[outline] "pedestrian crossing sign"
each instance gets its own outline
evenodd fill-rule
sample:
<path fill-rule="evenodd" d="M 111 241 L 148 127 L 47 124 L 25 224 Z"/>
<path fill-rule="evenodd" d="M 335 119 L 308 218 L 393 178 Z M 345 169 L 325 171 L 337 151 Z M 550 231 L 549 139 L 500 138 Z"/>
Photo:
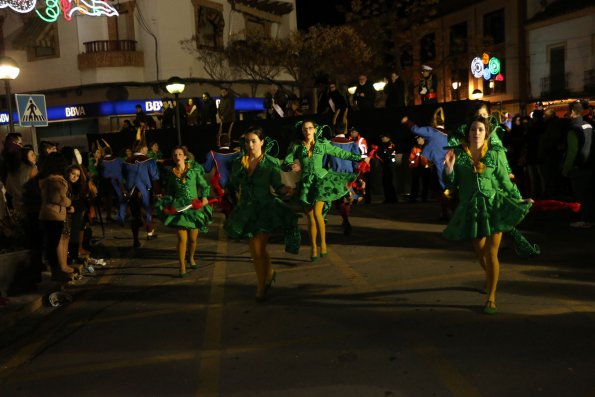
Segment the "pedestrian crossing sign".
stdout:
<path fill-rule="evenodd" d="M 45 99 L 45 95 L 39 94 L 16 94 L 16 99 L 19 123 L 19 125 L 24 127 L 28 126 L 39 127 L 44 127 L 48 125 L 48 119 Z"/>

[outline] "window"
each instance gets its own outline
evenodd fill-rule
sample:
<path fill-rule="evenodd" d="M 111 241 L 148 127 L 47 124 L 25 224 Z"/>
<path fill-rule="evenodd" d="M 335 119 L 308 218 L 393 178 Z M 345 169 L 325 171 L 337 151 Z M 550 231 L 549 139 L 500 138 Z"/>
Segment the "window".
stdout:
<path fill-rule="evenodd" d="M 505 25 L 504 8 L 496 11 L 484 15 L 483 20 L 483 27 L 484 45 L 499 44 L 505 42 Z"/>
<path fill-rule="evenodd" d="M 197 46 L 218 49 L 223 48 L 223 33 L 225 25 L 222 9 L 222 5 L 220 4 L 205 0 L 194 2 L 195 6 L 195 14 L 197 23 L 196 28 L 196 36 Z"/>
<path fill-rule="evenodd" d="M 565 52 L 565 46 L 557 46 L 555 47 L 550 47 L 549 50 L 550 78 L 550 84 L 549 91 L 552 93 L 562 93 L 566 89 Z"/>
<path fill-rule="evenodd" d="M 245 23 L 246 37 L 270 37 L 270 23 L 265 21 L 246 16 L 245 19 Z"/>
<path fill-rule="evenodd" d="M 463 22 L 456 25 L 451 26 L 449 34 L 449 47 L 450 55 L 454 55 L 463 54 L 467 52 L 467 23 Z"/>
<path fill-rule="evenodd" d="M 27 50 L 28 60 L 31 61 L 48 58 L 59 57 L 59 45 L 57 24 L 47 24 L 51 26 L 48 31 L 37 39 Z"/>
<path fill-rule="evenodd" d="M 435 43 L 435 33 L 431 33 L 422 37 L 420 44 L 420 60 L 422 64 L 428 61 L 434 60 L 436 56 Z"/>

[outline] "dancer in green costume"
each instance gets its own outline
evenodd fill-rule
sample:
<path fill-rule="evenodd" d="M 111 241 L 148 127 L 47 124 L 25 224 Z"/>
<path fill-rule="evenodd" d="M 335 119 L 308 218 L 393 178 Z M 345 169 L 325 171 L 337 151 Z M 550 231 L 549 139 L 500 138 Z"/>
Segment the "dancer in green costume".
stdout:
<path fill-rule="evenodd" d="M 188 159 L 188 153 L 184 147 L 176 147 L 173 151 L 172 156 L 175 164 L 168 179 L 167 188 L 168 195 L 158 200 L 155 206 L 156 211 L 162 220 L 164 225 L 177 228 L 178 241 L 177 246 L 180 269 L 179 276 L 186 277 L 186 253 L 188 248 L 188 257 L 191 268 L 196 269 L 198 266 L 194 258 L 199 230 L 206 234 L 212 219 L 212 207 L 208 201 L 210 188 L 205 178 L 204 170 L 200 164 Z"/>
<path fill-rule="evenodd" d="M 284 165 L 295 172 L 302 171 L 301 178 L 298 187 L 298 198 L 303 207 L 308 220 L 311 249 L 311 261 L 317 260 L 318 256 L 317 236 L 320 236 L 320 257 L 326 256 L 327 250 L 325 228 L 325 216 L 332 202 L 345 196 L 348 190 L 348 186 L 356 179 L 356 174 L 350 173 L 342 173 L 330 171 L 323 167 L 323 160 L 326 155 L 334 156 L 339 158 L 354 161 L 364 161 L 369 163 L 370 157 L 363 159 L 358 155 L 333 146 L 330 142 L 322 137 L 322 127 L 317 126 L 312 120 L 306 120 L 300 125 L 303 136 L 302 142 L 292 145 L 284 161 Z"/>
<path fill-rule="evenodd" d="M 490 129 L 489 121 L 479 116 L 471 123 L 465 140 L 453 150 L 448 151 L 445 158 L 444 181 L 447 186 L 458 188 L 460 202 L 444 232 L 446 238 L 454 240 L 471 239 L 480 263 L 486 274 L 486 291 L 488 295 L 483 313 L 492 314 L 496 313 L 496 290 L 499 274 L 498 252 L 502 233 L 510 230 L 521 221 L 529 210 L 532 200 L 523 200 L 516 186 L 510 181 L 505 154 L 503 147 L 490 141 Z"/>
<path fill-rule="evenodd" d="M 498 122 L 495 117 L 490 116 L 487 104 L 483 102 L 477 101 L 477 105 L 472 110 L 472 117 L 483 117 L 489 120 L 489 127 L 490 131 L 489 138 L 490 145 L 497 145 L 503 147 L 502 141 L 504 137 L 505 130 Z M 540 255 L 541 251 L 539 245 L 530 243 L 515 226 L 506 233 L 513 239 L 513 244 L 515 252 L 520 258 L 527 258 Z M 457 146 L 465 137 L 469 126 L 463 123 L 449 138 L 449 146 Z M 506 166 L 510 177 L 514 179 L 510 166 L 506 160 Z"/>
<path fill-rule="evenodd" d="M 252 127 L 244 134 L 245 150 L 246 155 L 234 159 L 232 164 L 231 179 L 226 188 L 230 191 L 231 195 L 238 197 L 238 201 L 225 222 L 224 229 L 229 237 L 236 240 L 243 239 L 248 239 L 251 256 L 253 261 L 257 278 L 256 301 L 264 301 L 268 290 L 276 279 L 276 273 L 272 267 L 270 256 L 267 250 L 267 244 L 270 233 L 280 229 L 284 232 L 286 252 L 298 253 L 300 242 L 300 235 L 297 222 L 297 215 L 282 201 L 270 192 L 272 186 L 278 194 L 289 195 L 293 194 L 293 189 L 283 185 L 281 181 L 279 160 L 267 154 L 276 142 L 265 139 L 263 130 L 259 127 Z"/>

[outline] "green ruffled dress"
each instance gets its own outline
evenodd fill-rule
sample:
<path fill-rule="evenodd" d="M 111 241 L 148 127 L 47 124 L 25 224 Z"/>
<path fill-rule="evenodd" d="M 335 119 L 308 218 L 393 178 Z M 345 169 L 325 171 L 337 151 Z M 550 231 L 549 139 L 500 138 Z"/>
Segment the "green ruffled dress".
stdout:
<path fill-rule="evenodd" d="M 484 158 L 480 161 L 485 165 L 484 171 L 480 173 L 474 171 L 473 161 L 469 154 L 460 146 L 454 149 L 456 157 L 454 170 L 450 175 L 444 174 L 444 181 L 448 188 L 459 188 L 459 198 L 460 202 L 443 234 L 448 239 L 454 240 L 473 239 L 488 236 L 498 232 L 506 232 L 512 230 L 525 216 L 532 205 L 528 202 L 523 202 L 519 191 L 509 178 L 504 148 L 500 145 L 490 143 Z"/>
<path fill-rule="evenodd" d="M 300 161 L 302 172 L 301 178 L 298 187 L 298 199 L 303 206 L 312 206 L 316 202 L 325 202 L 327 207 L 332 202 L 345 196 L 349 188 L 349 185 L 358 177 L 353 173 L 341 173 L 328 170 L 323 167 L 324 157 L 328 155 L 351 161 L 360 161 L 361 157 L 357 154 L 351 153 L 334 146 L 327 140 L 323 138 L 319 138 L 315 141 L 311 157 L 307 147 L 302 143 L 293 145 L 284 160 L 284 166 L 289 168 L 296 159 Z"/>
<path fill-rule="evenodd" d="M 524 237 L 522 233 L 515 228 L 511 228 L 508 232 L 513 239 L 513 243 L 515 251 L 520 257 L 527 258 L 540 255 L 541 251 L 539 245 L 531 243 Z M 502 140 L 506 132 L 504 128 L 500 125 L 498 123 L 495 117 L 490 116 L 489 120 L 491 133 L 489 140 L 489 144 L 494 147 L 503 147 Z M 463 124 L 458 127 L 453 134 L 449 135 L 448 140 L 449 146 L 458 146 L 465 139 L 468 128 L 466 124 Z M 505 164 L 508 174 L 512 174 L 512 170 L 508 162 L 505 157 Z"/>
<path fill-rule="evenodd" d="M 196 199 L 209 196 L 210 192 L 210 187 L 205 177 L 205 173 L 203 167 L 199 164 L 193 161 L 187 161 L 189 168 L 181 177 L 171 172 L 168 178 L 167 187 L 167 191 L 168 195 L 157 201 L 155 205 L 155 210 L 165 226 L 187 229 L 198 229 L 204 233 L 208 232 L 208 226 L 212 221 L 212 214 L 213 210 L 211 205 L 205 206 L 197 210 L 193 208 L 186 208 Z M 180 211 L 175 214 L 169 214 L 164 211 L 164 208 L 172 208 L 172 207 Z M 199 196 L 199 189 L 201 193 Z"/>
<path fill-rule="evenodd" d="M 277 191 L 282 188 L 279 160 L 275 158 L 265 154 L 250 176 L 242 163 L 242 157 L 238 157 L 232 161 L 231 179 L 226 187 L 232 195 L 239 194 L 237 203 L 225 221 L 224 230 L 229 237 L 234 240 L 249 239 L 260 233 L 271 233 L 278 230 L 284 231 L 285 251 L 298 254 L 301 239 L 298 224 L 298 217 L 291 208 L 271 192 L 271 187 Z"/>

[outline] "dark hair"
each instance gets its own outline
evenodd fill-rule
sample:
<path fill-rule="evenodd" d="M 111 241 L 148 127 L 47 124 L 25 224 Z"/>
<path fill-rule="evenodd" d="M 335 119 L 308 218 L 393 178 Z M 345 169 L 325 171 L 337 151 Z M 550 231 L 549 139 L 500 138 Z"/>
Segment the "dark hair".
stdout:
<path fill-rule="evenodd" d="M 41 154 L 46 154 L 46 153 L 48 149 L 53 147 L 57 147 L 57 144 L 53 142 L 47 141 L 42 141 L 40 145 L 41 147 Z"/>
<path fill-rule="evenodd" d="M 177 146 L 173 148 L 171 154 L 172 160 L 174 157 L 176 149 L 177 150 L 182 150 L 184 154 L 187 159 L 190 157 L 189 154 L 189 152 L 186 146 Z"/>
<path fill-rule="evenodd" d="M 66 168 L 67 168 L 68 164 L 63 154 L 56 152 L 48 155 L 43 163 L 39 172 L 39 178 L 40 180 L 51 175 L 63 175 Z"/>
<path fill-rule="evenodd" d="M 581 115 L 584 109 L 583 110 L 583 106 L 579 100 L 577 100 L 569 105 L 569 109 L 570 111 L 574 111 L 576 114 Z"/>
<path fill-rule="evenodd" d="M 32 147 L 28 146 L 24 146 L 20 151 L 20 158 L 21 162 L 25 164 L 30 165 L 30 163 L 28 159 L 28 154 L 29 152 L 33 152 L 35 153 Z"/>
<path fill-rule="evenodd" d="M 68 164 L 72 164 L 76 162 L 76 158 L 74 150 L 74 147 L 70 146 L 64 146 L 60 151 L 64 158 L 67 163 Z"/>
<path fill-rule="evenodd" d="M 474 122 L 478 122 L 484 124 L 486 133 L 485 140 L 487 141 L 491 135 L 491 131 L 489 119 L 484 117 L 478 116 L 477 116 L 472 119 L 467 128 L 466 136 L 467 140 L 469 137 L 469 133 Z"/>
<path fill-rule="evenodd" d="M 151 141 L 153 142 L 149 142 L 148 147 L 149 148 L 153 147 L 152 146 L 156 144 L 158 145 L 159 143 L 156 141 Z"/>
<path fill-rule="evenodd" d="M 211 99 L 211 95 L 207 92 L 203 92 L 203 94 L 201 95 L 208 97 L 206 98 Z"/>
<path fill-rule="evenodd" d="M 142 141 L 135 144 L 133 151 L 138 153 L 139 152 L 145 147 L 149 148 L 145 142 Z"/>
<path fill-rule="evenodd" d="M 257 126 L 250 126 L 244 134 L 244 136 L 248 134 L 254 134 L 258 136 L 258 137 L 261 141 L 265 139 L 266 136 L 265 135 L 264 131 L 261 127 Z"/>
<path fill-rule="evenodd" d="M 219 146 L 222 147 L 228 147 L 230 144 L 230 137 L 227 135 L 221 135 L 220 139 L 220 143 Z"/>
<path fill-rule="evenodd" d="M 333 129 L 333 132 L 343 134 L 346 128 L 346 124 L 341 121 L 337 121 Z"/>

